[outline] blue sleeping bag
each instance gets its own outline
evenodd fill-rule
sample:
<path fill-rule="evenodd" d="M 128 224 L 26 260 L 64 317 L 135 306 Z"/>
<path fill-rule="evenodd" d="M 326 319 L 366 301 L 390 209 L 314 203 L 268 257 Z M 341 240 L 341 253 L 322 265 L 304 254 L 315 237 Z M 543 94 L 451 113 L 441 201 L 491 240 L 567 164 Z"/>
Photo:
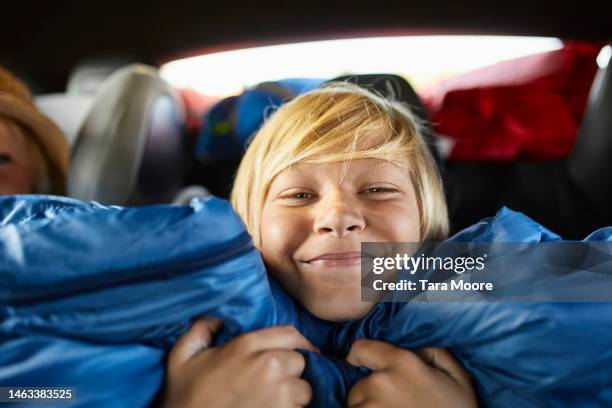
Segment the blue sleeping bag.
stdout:
<path fill-rule="evenodd" d="M 351 386 L 369 371 L 351 366 L 342 360 L 355 340 L 362 337 L 379 339 L 407 348 L 427 346 L 448 347 L 474 377 L 481 405 L 496 407 L 612 406 L 612 303 L 536 303 L 434 302 L 378 303 L 363 320 L 341 323 L 324 322 L 309 314 L 266 275 L 262 260 L 229 203 L 213 197 L 191 201 L 191 206 L 154 206 L 137 209 L 98 205 L 65 198 L 36 196 L 1 197 L 0 203 L 0 386 L 51 386 L 76 388 L 76 398 L 69 407 L 148 407 L 163 383 L 165 355 L 179 336 L 186 331 L 194 318 L 204 315 L 222 318 L 226 322 L 215 343 L 222 344 L 241 333 L 278 324 L 292 324 L 323 351 L 321 355 L 304 351 L 307 363 L 303 377 L 313 385 L 313 407 L 341 407 Z M 451 241 L 466 242 L 514 241 L 521 242 L 556 241 L 560 238 L 523 215 L 503 208 L 498 214 L 454 236 Z M 588 239 L 611 241 L 612 227 L 593 233 Z M 11 406 L 36 407 L 38 403 L 24 403 Z"/>

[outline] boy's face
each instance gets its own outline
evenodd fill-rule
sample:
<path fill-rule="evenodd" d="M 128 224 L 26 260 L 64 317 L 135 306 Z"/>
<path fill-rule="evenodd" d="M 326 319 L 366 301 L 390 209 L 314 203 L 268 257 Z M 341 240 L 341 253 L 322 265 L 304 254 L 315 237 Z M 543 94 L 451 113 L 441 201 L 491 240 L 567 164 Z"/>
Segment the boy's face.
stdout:
<path fill-rule="evenodd" d="M 264 205 L 261 224 L 261 250 L 267 267 L 286 289 L 312 313 L 323 319 L 336 321 L 361 318 L 373 307 L 373 303 L 361 301 L 360 242 L 420 242 L 420 217 L 415 191 L 407 170 L 381 160 L 362 159 L 352 161 L 343 179 L 339 182 L 343 163 L 314 164 L 302 163 L 280 173 L 272 182 Z"/>

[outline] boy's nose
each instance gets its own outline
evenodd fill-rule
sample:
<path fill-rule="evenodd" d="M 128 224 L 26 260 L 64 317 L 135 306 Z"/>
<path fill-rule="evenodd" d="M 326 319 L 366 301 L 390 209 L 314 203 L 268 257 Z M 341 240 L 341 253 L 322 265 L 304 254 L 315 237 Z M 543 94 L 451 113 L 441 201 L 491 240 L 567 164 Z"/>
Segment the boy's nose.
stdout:
<path fill-rule="evenodd" d="M 359 233 L 365 228 L 365 221 L 361 215 L 354 206 L 346 202 L 338 200 L 337 199 L 320 209 L 320 214 L 316 219 L 314 225 L 315 232 L 319 234 L 331 234 L 339 238 L 341 238 L 351 233 Z"/>

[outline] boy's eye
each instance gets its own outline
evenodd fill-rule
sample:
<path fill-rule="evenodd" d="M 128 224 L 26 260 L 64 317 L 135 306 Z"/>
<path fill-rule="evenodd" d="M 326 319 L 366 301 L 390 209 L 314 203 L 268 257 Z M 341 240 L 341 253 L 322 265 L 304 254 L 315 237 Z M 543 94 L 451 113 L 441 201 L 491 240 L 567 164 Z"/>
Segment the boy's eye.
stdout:
<path fill-rule="evenodd" d="M 304 200 L 313 198 L 315 196 L 311 193 L 302 191 L 298 191 L 298 192 L 289 193 L 282 196 L 280 197 L 283 199 L 291 199 Z"/>
<path fill-rule="evenodd" d="M 9 163 L 12 161 L 12 157 L 9 154 L 0 152 L 0 165 L 4 164 Z"/>
<path fill-rule="evenodd" d="M 387 193 L 394 192 L 397 190 L 391 188 L 375 186 L 376 187 L 370 187 L 363 191 L 366 193 Z"/>

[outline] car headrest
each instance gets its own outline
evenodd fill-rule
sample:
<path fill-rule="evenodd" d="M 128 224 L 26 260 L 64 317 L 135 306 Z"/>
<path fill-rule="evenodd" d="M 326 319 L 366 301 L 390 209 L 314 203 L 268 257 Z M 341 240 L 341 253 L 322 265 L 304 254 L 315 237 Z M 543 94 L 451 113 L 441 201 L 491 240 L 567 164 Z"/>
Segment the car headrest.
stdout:
<path fill-rule="evenodd" d="M 571 154 L 567 161 L 568 171 L 577 189 L 582 192 L 593 207 L 603 214 L 609 214 L 609 204 L 612 197 L 612 191 L 609 187 L 612 173 L 612 57 L 610 57 L 607 66 L 599 70 L 594 79 L 583 119 Z"/>
<path fill-rule="evenodd" d="M 64 93 L 55 93 L 51 94 L 36 95 L 35 101 L 38 109 L 54 121 L 60 128 L 63 132 L 70 146 L 74 145 L 75 140 L 80 129 L 91 107 L 93 100 L 93 96 L 75 95 L 71 95 Z"/>
<path fill-rule="evenodd" d="M 203 125 L 196 140 L 195 151 L 197 158 L 204 163 L 210 163 L 224 161 L 230 161 L 241 157 L 253 136 L 262 125 L 266 117 L 274 108 L 282 105 L 302 93 L 318 87 L 323 83 L 324 79 L 302 78 L 291 78 L 281 80 L 261 83 L 245 90 L 239 95 L 235 95 L 224 98 L 209 109 L 203 120 Z"/>
<path fill-rule="evenodd" d="M 67 83 L 66 94 L 71 95 L 94 95 L 107 78 L 111 76 L 115 71 L 136 62 L 130 58 L 124 57 L 105 57 L 101 58 L 87 59 L 77 64 L 70 73 Z"/>
<path fill-rule="evenodd" d="M 139 64 L 133 64 L 117 70 L 101 84 L 88 114 L 78 134 L 73 148 L 68 181 L 68 192 L 70 196 L 84 200 L 92 200 L 107 204 L 128 205 L 162 202 L 170 202 L 182 184 L 183 141 L 184 115 L 182 106 L 173 89 L 159 77 L 155 68 Z"/>
<path fill-rule="evenodd" d="M 390 99 L 401 102 L 408 106 L 421 123 L 423 137 L 439 167 L 441 167 L 442 163 L 435 136 L 430 124 L 424 105 L 410 84 L 403 78 L 397 75 L 389 74 L 363 74 L 359 75 L 346 75 L 335 78 L 330 81 L 337 82 L 350 82 L 374 91 Z"/>

